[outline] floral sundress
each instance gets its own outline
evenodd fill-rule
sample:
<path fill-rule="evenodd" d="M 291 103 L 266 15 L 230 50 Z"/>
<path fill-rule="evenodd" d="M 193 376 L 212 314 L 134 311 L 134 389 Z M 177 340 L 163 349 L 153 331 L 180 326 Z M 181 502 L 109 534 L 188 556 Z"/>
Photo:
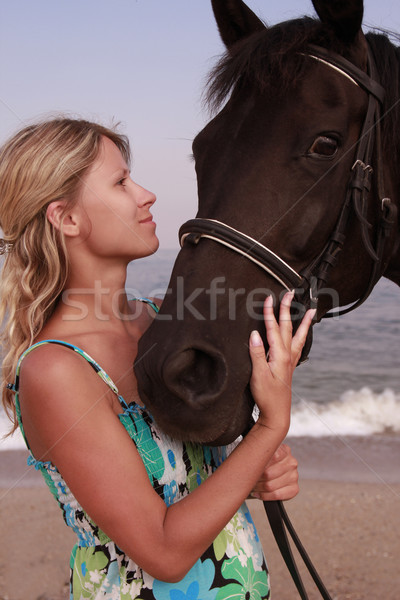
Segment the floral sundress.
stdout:
<path fill-rule="evenodd" d="M 155 579 L 145 572 L 125 554 L 91 519 L 73 495 L 57 469 L 52 463 L 36 460 L 31 452 L 27 462 L 41 472 L 51 492 L 62 510 L 65 523 L 74 530 L 78 539 L 71 553 L 70 568 L 70 600 L 264 600 L 270 598 L 269 576 L 261 544 L 248 509 L 245 502 L 235 515 L 182 580 L 177 583 L 167 583 Z M 124 411 L 119 418 L 139 452 L 153 487 L 168 506 L 177 502 L 198 487 L 226 458 L 233 447 L 210 447 L 173 440 L 159 429 L 147 410 L 134 403 L 128 405 L 118 393 L 118 389 L 107 374 L 86 352 L 75 346 L 59 340 L 46 340 L 29 347 L 20 358 L 13 388 L 16 393 L 15 399 L 19 426 L 29 449 L 23 428 L 18 395 L 19 373 L 22 360 L 30 352 L 42 344 L 52 343 L 61 344 L 80 354 L 117 395 Z"/>

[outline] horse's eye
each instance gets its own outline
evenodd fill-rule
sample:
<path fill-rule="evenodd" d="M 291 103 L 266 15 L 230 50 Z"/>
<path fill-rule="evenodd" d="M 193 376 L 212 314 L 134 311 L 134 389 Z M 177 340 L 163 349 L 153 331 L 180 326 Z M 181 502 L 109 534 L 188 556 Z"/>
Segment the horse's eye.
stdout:
<path fill-rule="evenodd" d="M 315 155 L 330 157 L 334 156 L 336 152 L 338 147 L 338 143 L 336 139 L 326 136 L 318 136 L 314 141 L 308 151 L 308 154 Z"/>

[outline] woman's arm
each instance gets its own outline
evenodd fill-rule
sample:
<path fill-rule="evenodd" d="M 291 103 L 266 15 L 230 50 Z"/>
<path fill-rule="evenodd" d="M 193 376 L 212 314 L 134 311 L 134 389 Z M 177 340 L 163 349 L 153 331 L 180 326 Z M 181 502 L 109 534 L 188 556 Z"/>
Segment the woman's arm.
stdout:
<path fill-rule="evenodd" d="M 192 493 L 168 508 L 151 486 L 143 463 L 134 445 L 112 408 L 113 394 L 104 388 L 104 383 L 74 354 L 63 348 L 52 348 L 50 354 L 44 346 L 27 357 L 21 371 L 21 404 L 25 429 L 37 459 L 51 460 L 57 467 L 80 504 L 101 529 L 129 556 L 153 577 L 166 581 L 178 581 L 185 575 L 232 517 L 257 483 L 265 467 L 287 433 L 290 416 L 291 379 L 295 362 L 300 354 L 311 319 L 309 314 L 292 342 L 288 305 L 281 307 L 281 328 L 275 323 L 271 303 L 265 309 L 267 333 L 270 346 L 270 358 L 267 364 L 263 347 L 255 335 L 250 350 L 253 366 L 251 384 L 254 397 L 260 409 L 260 418 L 251 431 L 220 467 Z M 42 456 L 38 456 L 32 444 L 33 439 Z M 43 364 L 47 369 L 43 378 Z"/>

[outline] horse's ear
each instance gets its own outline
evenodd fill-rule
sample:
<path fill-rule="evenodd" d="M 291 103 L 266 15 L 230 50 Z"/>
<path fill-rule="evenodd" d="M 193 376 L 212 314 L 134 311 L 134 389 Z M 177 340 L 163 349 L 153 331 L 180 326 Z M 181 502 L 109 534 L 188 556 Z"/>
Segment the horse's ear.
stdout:
<path fill-rule="evenodd" d="M 363 4 L 363 0 L 312 0 L 315 9 L 322 22 L 325 23 L 334 29 L 336 36 L 345 42 L 350 43 L 354 42 L 361 29 L 364 8 Z"/>
<path fill-rule="evenodd" d="M 265 29 L 265 25 L 248 7 L 242 0 L 211 0 L 213 10 L 220 34 L 222 40 L 228 49 L 239 40 L 248 36 L 257 31 Z"/>

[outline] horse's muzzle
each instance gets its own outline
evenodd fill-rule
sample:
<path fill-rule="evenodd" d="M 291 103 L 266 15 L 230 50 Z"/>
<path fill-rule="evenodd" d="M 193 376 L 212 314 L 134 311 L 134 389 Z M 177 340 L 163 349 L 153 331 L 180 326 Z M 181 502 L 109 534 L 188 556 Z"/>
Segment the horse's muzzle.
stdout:
<path fill-rule="evenodd" d="M 139 344 L 138 358 L 135 364 L 139 395 L 154 419 L 165 433 L 176 439 L 213 445 L 232 443 L 246 429 L 254 404 L 247 386 L 240 388 L 239 382 L 242 378 L 235 369 L 228 369 L 228 363 L 220 350 L 206 342 L 174 344 L 176 337 L 172 340 L 164 337 L 162 341 L 156 341 L 153 337 L 149 340 L 146 332 Z"/>
<path fill-rule="evenodd" d="M 203 410 L 210 407 L 224 391 L 227 381 L 227 368 L 225 360 L 222 354 L 216 350 L 203 347 L 187 347 L 177 351 L 165 360 L 162 371 L 163 383 L 173 396 L 180 398 L 191 410 Z"/>

